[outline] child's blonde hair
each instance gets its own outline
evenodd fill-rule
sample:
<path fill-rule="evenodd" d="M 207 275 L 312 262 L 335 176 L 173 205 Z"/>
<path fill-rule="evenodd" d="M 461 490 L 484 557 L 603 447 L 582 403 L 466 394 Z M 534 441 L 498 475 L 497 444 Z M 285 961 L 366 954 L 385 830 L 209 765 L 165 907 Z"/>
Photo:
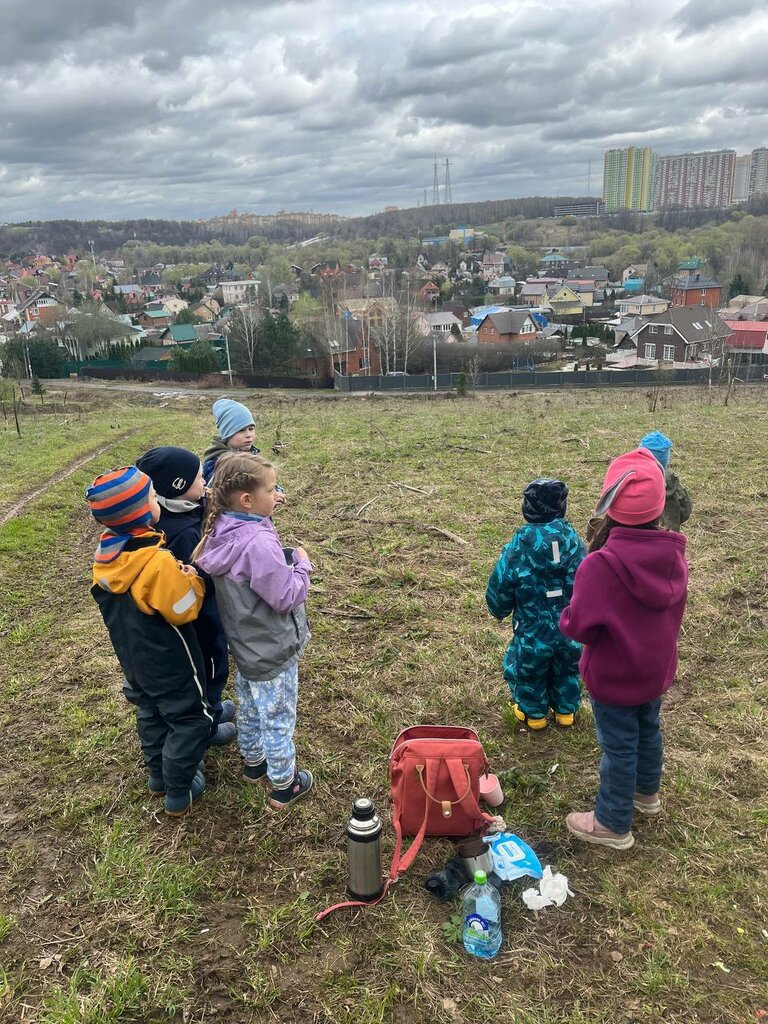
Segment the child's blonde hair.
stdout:
<path fill-rule="evenodd" d="M 231 509 L 232 498 L 238 493 L 251 492 L 265 483 L 265 471 L 274 468 L 272 463 L 261 456 L 248 452 L 233 452 L 222 453 L 217 462 L 211 483 L 201 539 L 191 555 L 192 560 L 196 559 L 202 551 L 207 539 L 213 532 L 217 518 L 222 512 Z"/>

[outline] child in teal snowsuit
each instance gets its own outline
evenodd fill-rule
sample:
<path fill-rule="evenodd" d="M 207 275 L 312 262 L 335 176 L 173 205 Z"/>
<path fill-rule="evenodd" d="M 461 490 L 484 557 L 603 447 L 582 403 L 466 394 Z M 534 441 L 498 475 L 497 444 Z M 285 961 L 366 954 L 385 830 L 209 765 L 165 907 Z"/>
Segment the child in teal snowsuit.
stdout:
<path fill-rule="evenodd" d="M 586 554 L 585 546 L 573 527 L 565 518 L 568 489 L 564 482 L 551 479 L 537 479 L 528 484 L 524 492 L 522 509 L 526 524 L 517 529 L 512 539 L 504 548 L 487 585 L 486 600 L 490 613 L 500 620 L 512 614 L 514 634 L 504 657 L 504 676 L 513 694 L 515 716 L 533 729 L 546 729 L 548 710 L 552 709 L 557 725 L 571 727 L 581 699 L 578 664 L 582 647 L 559 632 L 560 613 L 570 603 L 576 570 Z"/>

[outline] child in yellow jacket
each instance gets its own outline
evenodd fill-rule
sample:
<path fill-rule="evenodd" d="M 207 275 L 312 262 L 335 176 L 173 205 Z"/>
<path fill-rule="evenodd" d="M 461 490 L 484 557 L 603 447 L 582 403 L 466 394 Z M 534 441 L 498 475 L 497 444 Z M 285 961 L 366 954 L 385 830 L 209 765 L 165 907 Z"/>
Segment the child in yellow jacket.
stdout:
<path fill-rule="evenodd" d="M 134 466 L 118 468 L 96 478 L 86 492 L 86 498 L 94 518 L 105 527 L 94 557 L 92 595 L 97 602 L 125 677 L 123 694 L 137 709 L 137 730 L 149 776 L 149 792 L 165 798 L 165 813 L 176 818 L 187 813 L 206 786 L 199 766 L 209 738 L 213 716 L 205 697 L 205 668 L 193 625 L 204 599 L 204 583 L 191 566 L 181 565 L 164 545 L 164 535 L 152 529 L 161 514 L 150 478 Z"/>

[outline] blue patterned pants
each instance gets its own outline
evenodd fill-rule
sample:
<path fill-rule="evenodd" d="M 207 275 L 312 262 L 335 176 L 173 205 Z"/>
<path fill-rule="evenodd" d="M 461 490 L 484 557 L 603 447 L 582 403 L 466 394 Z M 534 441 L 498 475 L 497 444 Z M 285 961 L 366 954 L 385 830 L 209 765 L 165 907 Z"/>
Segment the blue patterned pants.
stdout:
<path fill-rule="evenodd" d="M 247 764 L 255 765 L 267 760 L 269 782 L 276 788 L 286 787 L 293 780 L 296 769 L 295 748 L 293 740 L 296 719 L 298 688 L 298 663 L 271 679 L 264 681 L 246 680 L 238 670 L 235 680 L 235 689 L 238 700 L 237 729 L 240 752 Z"/>

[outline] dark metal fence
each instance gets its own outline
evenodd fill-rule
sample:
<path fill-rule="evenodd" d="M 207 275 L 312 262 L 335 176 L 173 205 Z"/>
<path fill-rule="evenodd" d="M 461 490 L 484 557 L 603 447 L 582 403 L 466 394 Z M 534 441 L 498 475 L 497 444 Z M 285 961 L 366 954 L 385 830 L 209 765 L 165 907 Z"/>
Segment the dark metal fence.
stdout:
<path fill-rule="evenodd" d="M 692 368 L 663 370 L 646 369 L 615 371 L 517 371 L 480 373 L 474 376 L 458 373 L 438 373 L 437 378 L 437 390 L 476 389 L 542 389 L 567 390 L 583 388 L 620 387 L 645 387 L 661 384 L 665 386 L 676 385 L 718 383 L 725 378 L 726 370 L 719 368 Z M 345 376 L 335 374 L 335 389 L 342 392 L 379 391 L 386 392 L 393 391 L 422 392 L 434 389 L 434 380 L 431 374 L 360 376 Z M 764 367 L 754 365 L 739 367 L 735 375 L 743 382 L 757 382 L 763 379 Z"/>

